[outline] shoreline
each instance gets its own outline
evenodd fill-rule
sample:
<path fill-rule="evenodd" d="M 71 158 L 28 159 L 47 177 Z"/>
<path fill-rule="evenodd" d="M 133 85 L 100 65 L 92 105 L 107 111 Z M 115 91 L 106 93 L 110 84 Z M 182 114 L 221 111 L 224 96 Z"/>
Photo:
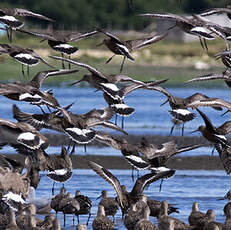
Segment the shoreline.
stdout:
<path fill-rule="evenodd" d="M 178 170 L 224 170 L 223 166 L 222 165 L 218 156 L 207 156 L 203 155 L 205 156 L 200 156 L 178 157 L 174 157 L 168 160 L 167 165 L 167 167 Z M 105 168 L 110 169 L 132 169 L 132 168 L 128 162 L 126 161 L 124 157 L 120 156 L 113 156 L 91 155 L 87 155 L 83 156 L 77 155 L 72 155 L 71 158 L 72 159 L 73 169 L 90 169 L 88 166 L 87 162 L 89 161 L 93 161 L 101 165 Z M 13 159 L 19 160 L 22 164 L 24 164 L 25 156 L 17 154 L 2 154 Z"/>

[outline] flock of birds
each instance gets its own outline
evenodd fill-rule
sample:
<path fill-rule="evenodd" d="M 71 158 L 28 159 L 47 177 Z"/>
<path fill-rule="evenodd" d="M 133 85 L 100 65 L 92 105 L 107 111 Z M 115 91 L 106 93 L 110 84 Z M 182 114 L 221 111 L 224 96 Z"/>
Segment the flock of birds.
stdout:
<path fill-rule="evenodd" d="M 13 105 L 13 115 L 17 122 L 0 118 L 0 141 L 1 147 L 9 145 L 15 148 L 18 153 L 26 156 L 24 164 L 0 154 L 0 229 L 60 229 L 60 224 L 57 218 L 57 212 L 63 212 L 65 225 L 65 214 L 72 214 L 76 216 L 88 214 L 90 219 L 92 201 L 78 190 L 74 197 L 63 186 L 58 194 L 48 203 L 41 208 L 32 203 L 27 204 L 26 200 L 31 189 L 36 189 L 39 183 L 41 171 L 46 171 L 48 177 L 54 181 L 52 191 L 54 196 L 54 183 L 59 182 L 63 183 L 72 177 L 72 163 L 70 155 L 74 152 L 76 144 L 86 145 L 94 140 L 101 142 L 120 151 L 127 161 L 137 170 L 148 170 L 150 172 L 138 178 L 130 192 L 119 181 L 110 171 L 95 162 L 89 161 L 88 166 L 114 187 L 117 195 L 116 199 L 107 196 L 107 191 L 102 191 L 102 199 L 99 204 L 97 216 L 92 223 L 93 230 L 115 229 L 114 222 L 107 216 L 114 216 L 120 208 L 125 226 L 129 229 L 138 230 L 142 229 L 177 230 L 195 229 L 208 230 L 231 230 L 231 201 L 224 206 L 225 223 L 215 223 L 215 215 L 213 210 L 209 210 L 205 213 L 199 212 L 198 203 L 193 203 L 188 225 L 177 219 L 169 216 L 173 212 L 178 212 L 177 208 L 167 202 L 148 199 L 143 190 L 154 181 L 170 178 L 175 174 L 175 170 L 166 167 L 166 163 L 171 156 L 203 146 L 197 145 L 180 147 L 173 141 L 162 143 L 158 146 L 151 143 L 144 137 L 135 145 L 129 143 L 126 138 L 127 133 L 124 129 L 124 117 L 132 115 L 135 109 L 127 105 L 124 100 L 127 94 L 138 89 L 159 91 L 167 97 L 173 122 L 171 134 L 176 124 L 182 124 L 182 137 L 184 133 L 184 124 L 194 119 L 196 115 L 188 109 L 195 109 L 205 122 L 197 130 L 212 144 L 219 154 L 221 162 L 228 175 L 231 171 L 231 146 L 225 137 L 231 132 L 231 121 L 227 121 L 219 127 L 215 127 L 205 113 L 199 110 L 198 106 L 209 106 L 213 109 L 220 111 L 224 108 L 231 112 L 231 103 L 219 98 L 212 98 L 200 93 L 196 93 L 186 98 L 181 98 L 173 95 L 161 86 L 167 79 L 155 81 L 143 82 L 122 74 L 125 59 L 135 61 L 131 54 L 132 51 L 147 47 L 165 38 L 170 31 L 163 34 L 155 35 L 146 38 L 124 41 L 107 31 L 99 28 L 92 32 L 63 34 L 52 30 L 46 33 L 42 33 L 24 29 L 24 23 L 15 16 L 29 16 L 38 18 L 53 23 L 52 19 L 24 9 L 12 8 L 0 9 L 0 22 L 6 25 L 2 29 L 6 31 L 10 44 L 0 44 L 0 54 L 6 53 L 22 64 L 22 72 L 25 76 L 23 65 L 27 66 L 27 73 L 29 77 L 29 67 L 41 62 L 48 66 L 49 70 L 37 73 L 30 81 L 0 84 L 0 95 L 4 96 L 15 101 L 24 101 L 40 108 L 41 112 L 36 114 L 26 113 L 20 110 L 17 105 Z M 225 13 L 231 20 L 231 8 L 215 8 L 189 18 L 173 14 L 141 14 L 142 17 L 173 20 L 175 25 L 187 33 L 197 36 L 200 40 L 203 48 L 208 49 L 206 40 L 218 38 L 224 40 L 225 51 L 219 52 L 214 58 L 220 58 L 226 67 L 225 71 L 220 74 L 214 73 L 193 79 L 188 82 L 218 79 L 224 79 L 228 86 L 231 87 L 231 52 L 229 48 L 229 40 L 231 40 L 231 29 L 214 23 L 205 18 L 209 15 Z M 72 104 L 62 107 L 51 91 L 41 91 L 42 83 L 49 77 L 77 73 L 78 69 L 70 68 L 74 66 L 85 69 L 89 72 L 73 85 L 85 80 L 97 90 L 101 91 L 108 106 L 103 109 L 93 109 L 84 114 L 74 114 L 70 111 Z M 109 61 L 116 55 L 122 55 L 123 59 L 119 74 L 106 75 L 88 64 L 73 60 L 69 57 L 79 49 L 67 42 L 88 38 L 97 34 L 102 34 L 106 37 L 102 42 L 113 54 Z M 12 45 L 13 39 L 13 31 L 38 37 L 48 41 L 48 45 L 63 56 L 49 56 L 54 60 L 62 62 L 62 69 L 57 69 L 31 49 Z M 43 129 L 51 129 L 65 134 L 71 139 L 68 148 L 62 147 L 60 155 L 48 155 L 45 150 L 49 147 L 49 140 L 39 131 Z M 124 135 L 117 139 L 108 132 L 95 130 L 95 126 L 101 126 L 116 130 Z M 50 213 L 42 220 L 37 220 L 36 213 L 45 212 L 47 205 L 56 211 L 56 217 Z M 122 123 L 121 127 L 109 120 L 114 116 L 122 116 Z M 149 220 L 149 215 L 158 218 L 158 228 Z M 228 192 L 224 198 L 231 200 L 231 192 Z M 86 229 L 85 225 L 79 224 L 76 229 Z M 21 172 L 25 167 L 25 173 Z M 44 106 L 48 108 L 46 112 Z"/>

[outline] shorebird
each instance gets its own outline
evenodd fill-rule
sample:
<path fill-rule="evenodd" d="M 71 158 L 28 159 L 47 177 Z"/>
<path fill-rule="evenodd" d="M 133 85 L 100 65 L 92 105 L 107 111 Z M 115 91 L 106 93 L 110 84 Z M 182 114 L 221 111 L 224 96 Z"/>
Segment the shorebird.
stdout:
<path fill-rule="evenodd" d="M 166 223 L 168 223 L 170 221 L 174 221 L 174 228 L 175 230 L 186 229 L 190 229 L 188 225 L 179 220 L 179 219 L 168 216 L 168 203 L 166 201 L 162 201 L 161 204 L 161 208 L 160 213 L 158 219 L 158 225 L 159 229 L 167 229 L 166 227 Z"/>
<path fill-rule="evenodd" d="M 0 44 L 0 54 L 6 53 L 17 61 L 22 64 L 22 72 L 23 76 L 25 76 L 24 69 L 24 65 L 28 66 L 27 67 L 27 74 L 29 78 L 29 67 L 37 65 L 39 62 L 40 61 L 48 66 L 53 69 L 56 69 L 52 66 L 44 59 L 33 50 L 34 49 L 20 47 L 7 44 Z"/>
<path fill-rule="evenodd" d="M 171 108 L 171 110 L 169 111 L 173 118 L 178 119 L 176 120 L 182 121 L 182 137 L 184 134 L 184 123 L 192 120 L 195 118 L 195 114 L 189 111 L 188 108 L 196 102 L 198 101 L 202 101 L 211 100 L 208 96 L 205 95 L 200 93 L 196 93 L 188 97 L 184 98 L 174 96 L 168 91 L 164 88 L 159 86 L 153 86 L 155 87 L 150 87 L 154 90 L 158 91 L 162 93 L 168 98 L 165 102 L 161 104 L 161 106 L 168 102 Z M 210 106 L 214 109 L 218 110 L 222 110 L 221 105 L 209 105 L 211 104 L 207 105 Z M 170 133 L 171 135 L 175 126 L 175 122 L 171 129 Z M 195 109 L 197 106 L 199 105 L 195 105 Z"/>
<path fill-rule="evenodd" d="M 188 18 L 181 15 L 172 14 L 168 13 L 162 14 L 157 13 L 151 14 L 152 13 L 148 13 L 144 14 L 139 14 L 139 16 L 150 18 L 171 20 L 171 21 L 175 22 L 175 25 L 169 28 L 168 30 L 170 30 L 174 28 L 174 27 L 178 27 L 183 31 L 192 35 L 198 36 L 201 44 L 202 48 L 207 50 L 207 48 L 208 50 L 205 38 L 206 39 L 210 40 L 215 38 L 212 34 L 212 32 L 205 27 L 204 24 L 195 19 L 194 17 Z"/>
<path fill-rule="evenodd" d="M 220 58 L 225 66 L 229 68 L 231 68 L 231 51 L 229 50 L 225 50 L 227 51 L 223 51 L 218 53 L 214 56 L 216 60 Z"/>
<path fill-rule="evenodd" d="M 144 189 L 150 184 L 160 179 L 168 178 L 174 175 L 175 171 L 176 170 L 170 170 L 158 173 L 149 173 L 144 175 L 136 180 L 136 182 L 131 192 L 127 192 L 125 186 L 123 185 L 121 186 L 119 181 L 111 172 L 99 165 L 94 162 L 90 161 L 88 163 L 90 167 L 91 168 L 99 175 L 109 183 L 112 185 L 116 192 L 119 205 L 122 211 L 123 216 L 124 215 L 131 204 L 136 202 L 139 198 L 139 194 L 140 196 L 142 194 Z"/>
<path fill-rule="evenodd" d="M 133 40 L 122 41 L 117 37 L 109 32 L 106 31 L 101 29 L 98 29 L 98 31 L 106 35 L 109 38 L 104 39 L 102 43 L 98 45 L 98 46 L 103 44 L 107 46 L 108 49 L 114 53 L 114 55 L 105 62 L 108 63 L 109 63 L 115 55 L 122 55 L 123 57 L 123 59 L 120 70 L 120 74 L 122 72 L 124 63 L 126 58 L 130 60 L 130 61 L 134 61 L 134 59 L 131 55 L 130 52 L 147 46 L 159 41 L 168 35 L 167 34 L 167 33 L 160 35 L 156 35 L 146 38 L 135 39 Z"/>
<path fill-rule="evenodd" d="M 88 219 L 86 224 L 88 225 L 89 219 L 90 221 L 91 214 L 92 202 L 88 196 L 84 195 L 81 194 L 79 190 L 77 190 L 75 194 L 74 200 L 75 199 L 79 202 L 80 208 L 79 210 L 75 212 L 76 217 L 77 215 L 78 224 L 79 222 L 79 215 L 83 215 L 88 214 Z"/>
<path fill-rule="evenodd" d="M 42 71 L 36 74 L 30 81 L 26 83 L 18 82 L 12 83 L 0 84 L 0 95 L 2 95 L 10 99 L 18 101 L 25 101 L 38 106 L 41 108 L 40 106 L 45 104 L 46 105 L 50 107 L 56 108 L 60 106 L 58 102 L 53 95 L 52 91 L 41 91 L 40 88 L 44 80 L 51 76 L 56 76 L 64 74 L 69 74 L 77 72 L 79 70 L 49 70 L 47 71 Z"/>
<path fill-rule="evenodd" d="M 215 8 L 209 9 L 201 13 L 200 12 L 200 16 L 207 17 L 205 16 L 209 16 L 215 14 L 219 14 L 217 15 L 222 14 L 227 14 L 227 15 L 231 20 L 231 6 L 229 5 L 227 6 L 225 7 L 227 8 Z"/>
<path fill-rule="evenodd" d="M 53 183 L 52 190 L 52 195 L 54 195 L 54 186 L 55 182 L 56 182 L 63 183 L 71 178 L 72 174 L 72 162 L 70 156 L 68 156 L 67 151 L 65 147 L 62 147 L 62 149 L 60 155 L 49 155 L 44 151 L 40 149 L 38 151 L 36 154 L 38 155 L 38 161 L 40 162 L 40 166 L 41 170 L 46 171 L 48 171 L 47 176 L 54 181 Z"/>
<path fill-rule="evenodd" d="M 5 156 L 5 155 L 0 154 L 0 165 L 1 169 L 8 171 L 21 173 L 24 167 L 23 164 L 16 160 Z"/>
<path fill-rule="evenodd" d="M 59 204 L 61 203 L 59 202 L 67 196 L 66 194 L 66 190 L 65 187 L 61 187 L 60 192 L 60 193 L 56 195 L 56 196 L 52 198 L 51 203 L 50 205 L 52 209 L 54 209 L 56 213 L 56 218 L 59 211 L 60 213 L 62 210 Z"/>
<path fill-rule="evenodd" d="M 42 42 L 43 41 L 47 40 L 49 46 L 54 50 L 61 53 L 61 54 L 63 58 L 65 53 L 67 56 L 68 54 L 69 60 L 71 55 L 78 51 L 78 48 L 68 43 L 74 41 L 78 41 L 92 36 L 98 33 L 97 31 L 93 31 L 84 33 L 76 32 L 71 33 L 67 33 L 63 31 L 54 31 L 53 29 L 49 28 L 47 33 L 43 33 L 34 31 L 30 31 L 22 29 L 18 31 L 24 33 L 31 35 L 42 38 Z M 62 61 L 62 66 L 63 70 L 65 68 L 64 61 Z M 70 65 L 69 63 L 69 67 L 70 69 Z"/>
<path fill-rule="evenodd" d="M 65 227 L 66 219 L 66 214 L 70 214 L 74 215 L 75 213 L 80 210 L 80 205 L 78 201 L 74 198 L 73 198 L 71 193 L 69 192 L 68 192 L 66 197 L 60 200 L 59 204 L 60 208 L 62 211 L 64 215 L 64 225 Z M 74 216 L 73 217 L 73 226 L 74 224 Z"/>
<path fill-rule="evenodd" d="M 106 216 L 104 208 L 102 205 L 99 205 L 98 208 L 97 215 L 95 219 L 93 220 L 92 225 L 93 230 L 100 230 L 98 229 L 105 230 L 114 230 L 115 228 L 114 223 Z"/>
<path fill-rule="evenodd" d="M 34 127 L 26 123 L 20 122 L 17 123 L 0 118 L 0 142 L 4 144 L 8 144 L 12 146 L 13 147 L 20 148 L 20 146 L 23 146 L 27 148 L 25 149 L 33 150 L 41 148 L 46 149 L 49 145 L 48 139 L 43 135 L 37 131 Z M 21 151 L 22 154 L 33 157 L 30 153 L 25 151 L 25 152 Z"/>
<path fill-rule="evenodd" d="M 86 69 L 90 72 L 89 74 L 85 74 L 82 79 L 79 80 L 73 83 L 72 85 L 85 81 L 98 90 L 102 89 L 101 88 L 100 83 L 110 83 L 114 84 L 119 83 L 126 83 L 130 82 L 140 84 L 145 86 L 146 84 L 141 81 L 137 80 L 134 79 L 125 75 L 119 74 L 112 75 L 108 75 L 104 74 L 95 68 L 85 63 L 78 62 L 68 59 L 60 57 L 54 56 L 48 56 L 54 59 L 59 60 L 65 61 L 72 64 L 82 67 Z"/>
<path fill-rule="evenodd" d="M 182 147 L 178 147 L 175 141 L 171 141 L 167 142 L 157 145 L 151 143 L 144 137 L 142 137 L 140 144 L 138 147 L 138 151 L 143 154 L 143 155 L 149 164 L 150 164 L 149 169 L 154 170 L 161 171 L 166 169 L 166 164 L 169 158 L 173 157 L 174 156 L 183 152 L 189 151 L 204 146 L 202 145 L 195 145 Z"/>
<path fill-rule="evenodd" d="M 113 223 L 114 221 L 114 217 L 117 212 L 119 208 L 119 204 L 118 203 L 114 198 L 110 197 L 109 198 L 106 190 L 102 190 L 101 197 L 101 201 L 99 202 L 99 206 L 100 205 L 104 206 L 105 212 L 107 216 L 112 216 L 113 218 Z"/>
<path fill-rule="evenodd" d="M 228 145 L 229 145 L 225 136 L 229 134 L 231 131 L 231 121 L 227 121 L 223 124 L 220 127 L 216 128 L 209 119 L 203 112 L 198 109 L 197 110 L 203 119 L 205 124 L 205 126 L 199 126 L 199 128 L 192 132 L 200 131 L 203 136 L 210 142 L 214 145 L 220 143 L 227 146 Z"/>
<path fill-rule="evenodd" d="M 155 225 L 149 220 L 149 216 L 150 214 L 148 210 L 149 209 L 145 209 L 143 213 L 143 215 L 142 219 L 137 222 L 134 228 L 134 230 L 144 230 L 142 229 L 151 230 L 155 230 L 157 229 Z"/>
<path fill-rule="evenodd" d="M 228 201 L 225 205 L 223 209 L 224 213 L 224 215 L 227 215 L 225 216 L 229 215 L 229 213 L 231 209 L 231 190 L 227 192 L 224 197 L 217 199 L 219 200 L 223 200 L 227 199 Z"/>
<path fill-rule="evenodd" d="M 222 144 L 221 143 L 217 143 L 216 145 L 215 143 L 215 147 L 219 155 L 220 160 L 227 174 L 230 174 L 231 172 L 231 146 Z"/>
<path fill-rule="evenodd" d="M 53 22 L 53 20 L 47 17 L 42 15 L 25 9 L 15 8 L 1 8 L 0 11 L 0 22 L 6 25 L 7 31 L 7 35 L 10 42 L 12 41 L 12 30 L 16 30 L 19 29 L 24 26 L 24 22 L 21 21 L 16 18 L 15 16 L 24 16 L 22 17 L 28 16 L 45 20 L 49 22 Z"/>
<path fill-rule="evenodd" d="M 227 69 L 221 73 L 213 73 L 205 75 L 200 76 L 187 81 L 186 83 L 196 82 L 199 81 L 203 81 L 216 80 L 220 79 L 224 80 L 227 86 L 230 87 L 231 87 L 231 71 L 228 69 Z"/>

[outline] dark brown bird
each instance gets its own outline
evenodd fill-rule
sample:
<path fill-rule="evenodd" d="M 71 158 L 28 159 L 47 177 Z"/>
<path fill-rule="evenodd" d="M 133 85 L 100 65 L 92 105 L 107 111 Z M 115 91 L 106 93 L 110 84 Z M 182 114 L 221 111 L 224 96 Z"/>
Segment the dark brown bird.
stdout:
<path fill-rule="evenodd" d="M 117 212 L 119 208 L 119 204 L 118 203 L 114 198 L 110 197 L 109 198 L 106 190 L 102 190 L 101 201 L 99 202 L 99 206 L 100 205 L 104 206 L 105 212 L 107 216 L 111 216 L 113 217 L 113 221 L 114 221 L 114 217 Z"/>
<path fill-rule="evenodd" d="M 92 203 L 91 199 L 87 196 L 80 193 L 80 190 L 77 190 L 75 194 L 74 200 L 75 199 L 79 202 L 80 208 L 79 210 L 75 212 L 76 217 L 77 215 L 78 222 L 79 224 L 79 215 L 84 215 L 88 214 L 88 219 L 86 224 L 88 225 L 89 219 L 90 221 L 91 213 L 91 209 L 93 204 Z"/>
<path fill-rule="evenodd" d="M 93 230 L 114 230 L 115 228 L 114 223 L 106 216 L 104 208 L 102 205 L 99 205 L 98 208 L 97 215 L 95 219 L 93 220 L 92 225 Z"/>
<path fill-rule="evenodd" d="M 47 61 L 37 54 L 33 49 L 20 47 L 7 44 L 0 44 L 0 54 L 6 53 L 17 61 L 21 63 L 22 65 L 22 72 L 23 76 L 25 76 L 24 69 L 24 65 L 28 66 L 27 67 L 27 74 L 29 77 L 29 67 L 37 65 L 39 62 L 40 61 L 53 69 L 54 69 L 54 67 L 50 65 Z"/>
<path fill-rule="evenodd" d="M 130 40 L 123 42 L 117 37 L 114 35 L 104 30 L 98 29 L 98 31 L 106 35 L 109 38 L 104 39 L 102 44 L 105 44 L 109 50 L 113 52 L 114 54 L 112 57 L 108 59 L 106 63 L 109 63 L 115 55 L 121 55 L 123 56 L 123 60 L 121 65 L 120 72 L 122 72 L 123 68 L 124 62 L 126 58 L 130 60 L 130 61 L 134 61 L 134 59 L 131 55 L 130 52 L 147 46 L 152 44 L 162 39 L 167 36 L 167 33 L 160 35 L 155 35 L 151 37 L 147 38 L 136 39 L 134 40 Z"/>
<path fill-rule="evenodd" d="M 217 199 L 219 200 L 223 200 L 227 199 L 228 201 L 225 205 L 223 209 L 224 213 L 224 215 L 227 215 L 225 216 L 229 215 L 229 213 L 231 209 L 231 190 L 227 192 L 224 197 Z"/>
<path fill-rule="evenodd" d="M 167 30 L 170 30 L 176 27 L 180 28 L 183 32 L 193 35 L 198 36 L 201 44 L 202 48 L 207 50 L 208 49 L 207 46 L 205 39 L 212 39 L 216 38 L 212 35 L 210 30 L 208 30 L 202 22 L 197 20 L 195 17 L 192 17 L 188 18 L 181 15 L 167 13 L 163 14 L 156 13 L 152 14 L 151 13 L 148 13 L 144 14 L 139 14 L 139 16 L 150 18 L 160 19 L 164 20 L 170 20 L 176 23 L 171 27 Z"/>
<path fill-rule="evenodd" d="M 175 171 L 176 170 L 171 170 L 163 172 L 157 173 L 149 173 L 137 179 L 135 184 L 131 192 L 127 192 L 125 185 L 121 186 L 119 180 L 110 172 L 106 169 L 99 165 L 91 161 L 88 162 L 88 163 L 90 167 L 91 168 L 104 179 L 113 186 L 117 194 L 117 199 L 123 214 L 125 214 L 130 205 L 135 202 L 138 201 L 139 197 L 143 192 L 143 191 L 147 185 L 160 179 L 168 178 L 174 175 Z"/>
<path fill-rule="evenodd" d="M 43 33 L 34 31 L 30 31 L 22 29 L 19 30 L 20 32 L 39 37 L 43 39 L 42 41 L 48 40 L 47 41 L 49 46 L 54 50 L 61 53 L 62 57 L 64 57 L 64 54 L 68 55 L 70 60 L 71 55 L 78 51 L 78 48 L 68 43 L 74 41 L 78 41 L 92 36 L 98 33 L 97 31 L 94 31 L 83 33 L 78 32 L 68 33 L 60 31 L 55 31 L 50 27 L 47 32 L 48 33 Z M 64 61 L 62 61 L 62 66 L 63 70 L 65 68 Z M 69 67 L 70 69 L 70 65 L 69 63 Z"/>
<path fill-rule="evenodd" d="M 173 117 L 174 118 L 180 121 L 182 121 L 183 126 L 182 127 L 182 137 L 184 133 L 184 123 L 192 120 L 195 118 L 195 114 L 189 111 L 188 108 L 193 106 L 194 102 L 205 100 L 210 100 L 210 98 L 209 97 L 205 95 L 200 93 L 196 93 L 188 97 L 184 98 L 174 96 L 168 91 L 164 88 L 159 86 L 155 86 L 153 87 L 149 87 L 164 94 L 168 99 L 164 103 L 160 104 L 162 105 L 168 102 L 171 108 L 170 113 Z M 221 105 L 207 105 L 217 110 L 222 110 Z M 175 122 L 171 129 L 171 135 L 175 126 Z M 197 106 L 199 105 L 195 105 L 195 109 Z"/>
<path fill-rule="evenodd" d="M 203 112 L 198 109 L 197 110 L 203 119 L 205 124 L 205 126 L 199 126 L 199 128 L 192 132 L 199 131 L 200 131 L 205 138 L 210 142 L 213 144 L 217 144 L 220 143 L 225 145 L 229 145 L 225 136 L 229 134 L 231 131 L 231 121 L 228 121 L 221 125 L 220 127 L 216 128 L 209 119 Z"/>
<path fill-rule="evenodd" d="M 24 26 L 24 22 L 21 21 L 16 18 L 15 16 L 24 16 L 22 17 L 28 16 L 45 20 L 51 22 L 53 22 L 53 20 L 47 17 L 42 15 L 25 9 L 15 8 L 1 8 L 0 11 L 0 22 L 6 25 L 7 31 L 7 35 L 10 42 L 12 41 L 12 30 L 16 30 L 19 29 Z"/>
<path fill-rule="evenodd" d="M 227 14 L 227 15 L 231 20 L 231 6 L 229 5 L 227 6 L 225 7 L 227 8 L 215 8 L 209 9 L 199 14 L 204 17 L 209 16 L 215 14 L 219 14 L 217 15 L 222 14 Z"/>
<path fill-rule="evenodd" d="M 228 69 L 219 74 L 218 72 L 218 74 L 214 73 L 200 76 L 187 81 L 186 83 L 196 82 L 199 81 L 203 81 L 216 80 L 220 79 L 224 80 L 227 86 L 230 87 L 231 87 L 231 71 Z"/>
<path fill-rule="evenodd" d="M 49 70 L 47 71 L 42 71 L 35 75 L 33 79 L 26 83 L 19 82 L 3 84 L 0 84 L 0 95 L 2 95 L 13 100 L 20 101 L 26 101 L 31 103 L 40 107 L 40 105 L 44 105 L 44 104 L 50 107 L 56 108 L 60 106 L 58 102 L 53 95 L 54 94 L 50 91 L 41 91 L 40 88 L 42 84 L 45 79 L 51 76 L 56 76 L 64 74 L 68 74 L 77 72 L 79 70 Z"/>

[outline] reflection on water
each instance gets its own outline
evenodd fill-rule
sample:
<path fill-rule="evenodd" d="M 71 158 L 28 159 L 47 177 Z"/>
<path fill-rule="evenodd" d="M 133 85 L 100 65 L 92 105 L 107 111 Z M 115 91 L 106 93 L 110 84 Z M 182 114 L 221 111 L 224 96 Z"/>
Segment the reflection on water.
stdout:
<path fill-rule="evenodd" d="M 164 181 L 161 192 L 159 192 L 159 186 L 160 182 L 158 181 L 152 184 L 145 190 L 145 194 L 149 197 L 160 201 L 165 200 L 179 208 L 180 213 L 171 215 L 178 218 L 187 223 L 187 218 L 191 211 L 192 204 L 195 200 L 198 202 L 201 211 L 205 212 L 209 209 L 215 209 L 216 221 L 224 222 L 223 208 L 226 202 L 227 201 L 218 201 L 217 198 L 224 196 L 226 192 L 230 189 L 230 180 L 229 176 L 226 176 L 224 171 L 206 171 L 200 170 L 196 171 L 184 170 L 178 170 L 173 178 Z M 73 176 L 65 185 L 66 189 L 74 195 L 76 190 L 80 190 L 82 194 L 89 196 L 92 200 L 93 204 L 92 213 L 88 229 L 92 229 L 91 226 L 92 222 L 96 215 L 97 211 L 97 206 L 100 200 L 96 198 L 101 195 L 101 190 L 104 189 L 108 190 L 109 196 L 115 196 L 114 188 L 91 170 L 74 170 Z M 36 192 L 38 197 L 47 197 L 51 196 L 52 181 L 45 175 L 43 174 L 38 188 Z M 132 182 L 130 170 L 111 170 L 112 173 L 119 179 L 121 184 L 125 184 L 130 192 L 135 182 Z M 116 225 L 117 229 L 126 229 L 123 225 L 121 218 L 121 212 L 119 211 L 116 215 Z M 76 229 L 72 225 L 72 215 L 67 215 L 67 229 Z M 87 215 L 80 216 L 81 223 L 86 223 L 87 219 Z M 62 184 L 56 184 L 55 189 L 55 193 L 57 194 Z M 63 215 L 60 213 L 58 216 L 63 226 Z M 157 223 L 156 218 L 150 217 L 153 222 Z"/>

